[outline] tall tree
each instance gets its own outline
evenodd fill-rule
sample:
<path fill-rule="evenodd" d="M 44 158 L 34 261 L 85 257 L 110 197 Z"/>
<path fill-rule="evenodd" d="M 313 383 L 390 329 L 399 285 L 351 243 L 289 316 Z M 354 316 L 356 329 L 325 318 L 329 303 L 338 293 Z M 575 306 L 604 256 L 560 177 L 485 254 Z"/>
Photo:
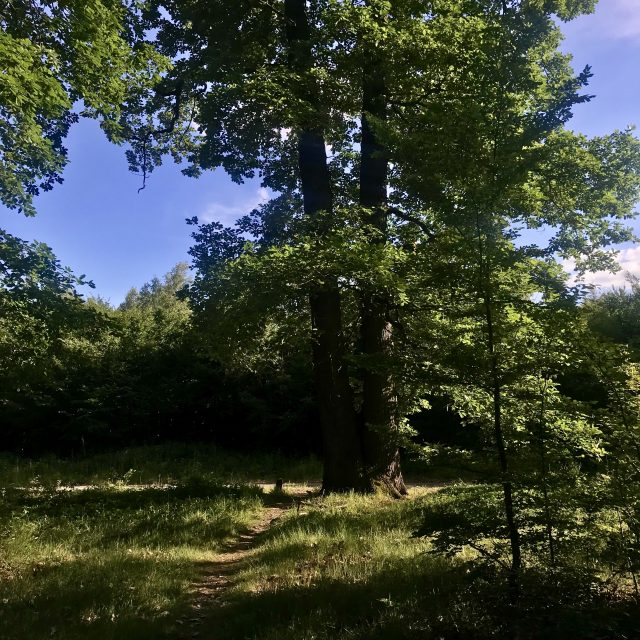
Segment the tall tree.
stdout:
<path fill-rule="evenodd" d="M 487 420 L 492 426 L 494 444 L 499 464 L 505 522 L 511 549 L 510 578 L 515 594 L 523 556 L 516 491 L 526 484 L 513 467 L 519 429 L 536 425 L 536 436 L 531 438 L 545 457 L 548 443 L 545 407 L 553 385 L 548 378 L 561 368 L 560 361 L 540 374 L 541 418 L 530 425 L 508 406 L 515 385 L 523 383 L 538 368 L 519 347 L 526 338 L 515 329 L 519 324 L 524 332 L 534 314 L 539 322 L 546 312 L 546 289 L 522 288 L 522 277 L 535 287 L 545 285 L 558 293 L 564 288 L 552 279 L 536 282 L 536 260 L 544 259 L 553 272 L 555 256 L 576 258 L 582 270 L 610 264 L 607 246 L 632 237 L 621 221 L 632 215 L 640 192 L 640 145 L 629 131 L 590 140 L 563 130 L 574 104 L 588 100 L 580 91 L 589 78 L 588 68 L 576 78 L 565 57 L 557 51 L 559 32 L 549 15 L 526 3 L 507 3 L 490 13 L 459 16 L 475 28 L 467 44 L 477 50 L 477 56 L 464 56 L 435 96 L 421 96 L 419 108 L 402 109 L 402 116 L 388 127 L 390 148 L 395 151 L 398 201 L 422 210 L 416 218 L 427 230 L 421 245 L 442 241 L 453 244 L 433 254 L 434 262 L 449 254 L 443 272 L 427 267 L 424 288 L 448 281 L 447 269 L 453 272 L 449 288 L 467 282 L 468 291 L 457 290 L 462 302 L 468 298 L 481 331 L 471 342 L 461 333 L 460 353 L 473 346 L 475 365 L 461 358 L 466 384 L 480 387 Z M 525 228 L 548 228 L 549 244 L 514 247 L 513 242 Z M 546 534 L 554 556 L 551 523 Z M 535 292 L 544 298 L 538 305 L 530 298 Z M 493 60 L 490 75 L 484 72 L 488 60 Z M 477 96 L 474 108 L 469 110 L 468 99 Z M 429 237 L 428 224 L 440 232 Z M 452 317 L 466 314 L 460 308 Z"/>
<path fill-rule="evenodd" d="M 130 165 L 146 177 L 166 152 L 190 161 L 186 173 L 197 176 L 202 169 L 222 166 L 238 181 L 260 174 L 264 185 L 284 195 L 281 204 L 300 196 L 303 211 L 277 212 L 281 243 L 304 253 L 306 242 L 324 256 L 342 240 L 352 245 L 354 255 L 369 255 L 370 263 L 350 272 L 354 259 L 341 250 L 334 251 L 347 260 L 341 267 L 331 255 L 325 263 L 314 260 L 315 272 L 302 283 L 309 297 L 314 365 L 326 437 L 328 489 L 372 485 L 376 479 L 402 493 L 402 482 L 397 463 L 398 383 L 393 377 L 395 293 L 380 284 L 382 273 L 394 273 L 385 258 L 394 252 L 398 226 L 408 223 L 424 231 L 427 238 L 459 224 L 471 209 L 467 187 L 478 186 L 483 211 L 504 213 L 511 223 L 557 224 L 569 252 L 579 253 L 579 240 L 595 232 L 597 213 L 584 226 L 569 206 L 561 219 L 547 179 L 524 183 L 519 179 L 533 162 L 552 173 L 569 147 L 584 148 L 580 140 L 548 136 L 567 121 L 572 105 L 587 99 L 579 93 L 589 73 L 574 77 L 566 58 L 556 52 L 560 36 L 552 15 L 567 19 L 593 8 L 592 0 L 523 1 L 463 0 L 370 0 L 360 3 L 244 0 L 240 3 L 159 1 L 149 4 L 147 28 L 159 50 L 175 63 L 159 88 L 126 105 L 124 119 L 113 118 L 106 126 L 118 139 L 131 139 Z M 354 287 L 359 294 L 358 341 L 348 343 L 344 308 Z M 356 225 L 366 237 L 348 238 L 343 225 Z M 606 227 L 609 240 L 625 235 L 613 225 Z M 348 474 L 341 462 L 350 461 Z M 360 428 L 354 427 L 356 410 Z"/>
<path fill-rule="evenodd" d="M 122 130 L 133 137 L 137 154 L 132 164 L 147 174 L 162 151 L 184 152 L 193 163 L 190 172 L 221 164 L 238 180 L 252 175 L 259 168 L 265 185 L 283 191 L 292 183 L 287 173 L 295 168 L 306 219 L 313 225 L 317 243 L 322 244 L 326 235 L 341 221 L 334 214 L 336 184 L 330 173 L 324 145 L 338 141 L 362 107 L 358 88 L 350 89 L 345 77 L 328 75 L 333 37 L 325 13 L 332 3 L 289 0 L 271 6 L 249 1 L 231 12 L 221 6 L 215 16 L 208 5 L 160 2 L 150 24 L 158 27 L 161 50 L 174 58 L 188 52 L 188 56 L 177 65 L 178 73 L 167 79 L 177 120 L 188 117 L 179 111 L 182 105 L 190 102 L 204 137 L 193 136 L 181 149 L 176 146 L 176 137 L 162 137 L 151 125 L 140 127 L 140 121 L 152 122 L 158 95 L 149 97 L 148 109 L 131 115 Z M 364 465 L 363 429 L 358 429 L 352 389 L 344 356 L 343 320 L 337 274 L 322 269 L 308 288 L 312 328 L 311 336 L 313 360 L 325 442 L 325 488 L 329 490 L 371 487 L 371 478 L 364 477 L 389 466 L 385 464 Z M 229 34 L 242 34 L 243 46 L 228 42 Z M 367 381 L 367 397 L 374 396 Z M 182 38 L 173 37 L 188 27 Z M 390 417 L 380 426 L 387 430 Z M 341 101 L 338 107 L 331 98 Z"/>
<path fill-rule="evenodd" d="M 340 293 L 336 276 L 327 276 L 308 293 L 312 324 L 312 349 L 316 388 L 320 407 L 324 446 L 323 488 L 328 491 L 363 487 L 362 466 L 362 449 L 358 438 L 352 391 L 343 352 L 342 317 Z M 317 221 L 318 242 L 322 242 L 322 234 L 333 221 L 333 189 L 326 156 L 324 131 L 321 123 L 326 119 L 327 105 L 323 105 L 317 81 L 310 75 L 314 65 L 310 25 L 305 0 L 285 0 L 285 29 L 289 70 L 307 80 L 300 86 L 298 98 L 306 107 L 306 112 L 296 128 L 298 168 L 305 215 Z"/>
<path fill-rule="evenodd" d="M 393 331 L 390 315 L 390 302 L 383 292 L 365 287 L 361 293 L 361 337 L 363 354 L 367 360 L 362 376 L 362 412 L 364 457 L 370 476 L 383 482 L 391 492 L 400 495 L 407 493 L 399 466 L 398 440 L 395 436 L 397 416 L 396 393 L 386 360 L 389 354 Z M 364 7 L 370 11 L 368 18 L 374 26 L 372 33 L 363 32 L 358 45 L 362 69 L 361 152 L 359 179 L 359 203 L 365 214 L 365 220 L 372 228 L 372 243 L 387 243 L 389 232 L 387 192 L 388 186 L 388 153 L 376 134 L 375 126 L 384 126 L 387 116 L 387 70 L 383 62 L 384 51 L 377 44 L 379 36 L 383 34 L 391 5 L 368 1 Z"/>

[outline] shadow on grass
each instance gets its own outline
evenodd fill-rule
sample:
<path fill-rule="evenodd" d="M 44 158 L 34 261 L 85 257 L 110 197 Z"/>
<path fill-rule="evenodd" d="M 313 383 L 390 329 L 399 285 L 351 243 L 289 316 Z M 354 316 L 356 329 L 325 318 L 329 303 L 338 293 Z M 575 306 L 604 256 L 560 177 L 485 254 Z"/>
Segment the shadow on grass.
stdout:
<path fill-rule="evenodd" d="M 346 581 L 322 577 L 311 584 L 280 586 L 266 582 L 261 592 L 230 592 L 222 601 L 212 600 L 197 637 L 219 640 L 383 640 L 479 640 L 514 637 L 499 587 L 485 581 L 486 576 L 469 575 L 464 566 L 457 566 L 442 558 L 424 555 L 390 562 L 384 569 L 360 580 Z M 90 561 L 79 561 L 52 568 L 33 578 L 26 598 L 0 606 L 0 636 L 5 640 L 43 640 L 47 638 L 118 640 L 143 640 L 194 637 L 192 631 L 175 622 L 189 618 L 191 563 L 165 560 L 161 574 L 155 568 L 156 560 L 112 555 Z M 531 613 L 523 602 L 518 638 L 633 639 L 639 636 L 630 610 L 609 608 L 607 618 L 596 625 L 598 611 L 547 611 L 545 618 Z"/>
<path fill-rule="evenodd" d="M 11 488 L 4 490 L 5 508 L 13 506 L 20 508 L 26 507 L 32 509 L 35 514 L 44 514 L 48 516 L 67 515 L 74 512 L 82 515 L 89 508 L 98 507 L 116 510 L 143 508 L 178 500 L 224 498 L 235 500 L 242 498 L 263 498 L 263 492 L 259 487 L 250 485 L 228 485 L 219 483 L 195 480 L 174 486 L 162 487 L 147 486 L 141 487 L 117 486 L 99 486 L 76 490 L 46 491 L 35 491 Z"/>
<path fill-rule="evenodd" d="M 54 566 L 46 566 L 33 575 L 17 578 L 12 586 L 11 600 L 0 602 L 0 637 L 4 640 L 42 640 L 52 638 L 76 639 L 95 638 L 102 640 L 131 639 L 142 640 L 175 635 L 175 620 L 188 606 L 188 586 L 193 566 L 188 562 L 163 559 L 162 571 L 158 569 L 157 558 L 128 557 L 121 553 L 111 553 L 89 559 L 84 558 Z"/>
<path fill-rule="evenodd" d="M 171 488 L 95 488 L 70 492 L 6 491 L 0 510 L 0 639 L 5 640 L 34 640 L 54 638 L 107 640 L 156 638 L 174 633 L 175 620 L 185 611 L 190 600 L 189 588 L 196 576 L 198 560 L 219 548 L 228 540 L 250 529 L 262 506 L 262 492 L 259 488 L 194 482 Z"/>
<path fill-rule="evenodd" d="M 248 515 L 257 511 L 262 502 L 261 489 L 251 487 L 196 484 L 167 488 L 120 489 L 116 488 L 94 488 L 70 492 L 37 493 L 15 490 L 6 495 L 0 514 L 3 521 L 15 521 L 15 517 L 31 521 L 38 530 L 38 539 L 55 543 L 59 537 L 72 536 L 84 547 L 109 547 L 134 541 L 140 544 L 165 547 L 177 544 L 204 544 L 208 541 L 216 542 L 247 528 Z M 86 536 L 78 536 L 74 529 L 86 528 Z"/>
<path fill-rule="evenodd" d="M 196 630 L 202 640 L 486 640 L 490 638 L 551 639 L 639 639 L 638 615 L 628 605 L 593 601 L 585 608 L 570 607 L 562 597 L 572 586 L 558 583 L 548 594 L 539 579 L 526 588 L 527 597 L 514 612 L 506 603 L 504 577 L 486 568 L 478 569 L 435 554 L 421 552 L 422 546 L 402 556 L 392 553 L 372 559 L 365 553 L 372 537 L 403 530 L 396 544 L 413 544 L 405 536 L 423 519 L 423 500 L 393 502 L 335 498 L 328 501 L 312 501 L 311 512 L 292 512 L 270 529 L 252 538 L 251 545 L 262 544 L 243 566 L 230 569 L 241 581 L 257 567 L 262 577 L 253 591 L 240 585 L 205 604 L 204 621 Z M 22 524 L 29 535 L 41 542 L 67 544 L 58 562 L 46 561 L 23 569 L 0 586 L 0 639 L 5 640 L 144 640 L 193 637 L 191 627 L 177 623 L 193 615 L 191 586 L 203 557 L 201 552 L 251 529 L 253 515 L 260 506 L 298 506 L 293 497 L 281 494 L 261 494 L 260 489 L 196 482 L 173 488 L 132 490 L 96 489 L 72 493 L 36 495 L 25 493 L 12 495 L 0 524 L 10 536 Z M 79 558 L 67 550 L 82 548 Z"/>
<path fill-rule="evenodd" d="M 310 585 L 266 586 L 262 592 L 233 592 L 221 603 L 212 603 L 198 637 L 220 640 L 388 640 L 488 640 L 492 639 L 547 640 L 638 640 L 640 636 L 640 613 L 631 603 L 613 603 L 596 599 L 584 606 L 571 606 L 561 600 L 553 601 L 548 594 L 533 593 L 513 609 L 508 603 L 506 582 L 494 574 L 478 575 L 441 557 L 432 557 L 393 561 L 385 569 L 364 579 L 347 582 L 339 579 L 321 578 Z"/>
<path fill-rule="evenodd" d="M 424 638 L 442 611 L 446 611 L 447 603 L 453 599 L 463 580 L 463 572 L 446 562 L 431 558 L 425 560 L 417 559 L 391 562 L 386 569 L 364 579 L 347 582 L 333 578 L 322 578 L 309 585 L 280 586 L 267 584 L 265 590 L 257 593 L 232 593 L 222 605 L 212 606 L 201 632 L 202 637 L 214 637 L 218 640 L 232 640 L 249 637 L 264 640 L 282 640 L 355 638 L 387 640 Z M 287 553 L 295 550 L 287 546 Z"/>
<path fill-rule="evenodd" d="M 218 601 L 211 602 L 201 634 L 202 638 L 269 640 L 485 640 L 497 638 L 528 640 L 567 640 L 640 640 L 640 612 L 631 600 L 612 602 L 603 595 L 587 593 L 570 574 L 552 576 L 529 569 L 523 572 L 522 599 L 516 606 L 510 606 L 507 577 L 497 569 L 480 563 L 456 561 L 443 555 L 421 551 L 419 547 L 403 557 L 395 556 L 392 548 L 387 556 L 372 558 L 365 553 L 371 538 L 392 534 L 414 530 L 423 517 L 424 500 L 348 505 L 337 501 L 295 518 L 291 514 L 262 535 L 263 544 L 244 574 L 254 578 L 253 587 L 241 584 Z M 410 545 L 413 541 L 399 537 L 397 544 Z M 262 579 L 255 581 L 257 567 Z"/>

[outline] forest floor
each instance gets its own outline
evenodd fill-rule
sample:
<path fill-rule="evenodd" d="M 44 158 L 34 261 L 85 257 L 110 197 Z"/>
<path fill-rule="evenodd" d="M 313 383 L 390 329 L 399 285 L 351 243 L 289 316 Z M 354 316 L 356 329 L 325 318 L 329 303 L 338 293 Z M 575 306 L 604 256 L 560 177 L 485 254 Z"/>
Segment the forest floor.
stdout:
<path fill-rule="evenodd" d="M 308 485 L 288 485 L 286 492 L 275 491 L 275 484 L 261 483 L 261 489 L 269 491 L 265 495 L 265 505 L 258 519 L 253 524 L 251 528 L 227 544 L 214 560 L 205 562 L 198 566 L 198 574 L 190 589 L 192 594 L 191 611 L 192 615 L 183 617 L 177 620 L 180 630 L 179 636 L 186 639 L 199 637 L 213 607 L 223 607 L 227 602 L 224 597 L 234 585 L 242 571 L 247 568 L 248 560 L 257 553 L 261 541 L 264 536 L 285 511 L 292 508 L 299 510 L 302 501 L 318 492 L 314 487 L 310 489 Z"/>
<path fill-rule="evenodd" d="M 204 629 L 204 637 L 216 638 L 208 627 L 218 622 L 212 614 L 219 608 L 232 604 L 232 599 L 226 597 L 251 570 L 250 562 L 258 563 L 262 545 L 272 526 L 289 510 L 295 510 L 296 518 L 307 515 L 310 507 L 317 507 L 321 484 L 317 482 L 303 484 L 287 484 L 285 490 L 281 492 L 275 490 L 275 485 L 270 483 L 262 483 L 261 487 L 265 492 L 265 505 L 260 517 L 248 531 L 240 535 L 226 546 L 218 555 L 214 561 L 207 562 L 199 567 L 199 575 L 192 587 L 193 599 L 191 605 L 192 615 L 185 615 L 176 622 L 180 627 L 179 638 L 201 638 Z M 430 482 L 426 484 L 409 483 L 409 499 L 443 488 L 447 483 Z M 274 583 L 279 576 L 272 574 L 266 580 Z"/>
<path fill-rule="evenodd" d="M 639 639 L 640 619 L 628 608 L 607 600 L 606 611 L 575 609 L 562 603 L 570 588 L 559 581 L 542 589 L 528 585 L 527 598 L 517 610 L 508 607 L 504 572 L 489 563 L 478 562 L 478 553 L 464 545 L 449 555 L 438 550 L 438 536 L 419 537 L 414 534 L 428 518 L 432 524 L 444 517 L 440 539 L 453 540 L 460 522 L 467 522 L 469 504 L 483 508 L 480 498 L 492 488 L 453 480 L 420 482 L 411 487 L 409 500 L 394 500 L 382 495 L 319 495 L 319 466 L 315 460 L 289 460 L 276 456 L 236 456 L 211 449 L 170 447 L 134 450 L 75 461 L 45 460 L 39 462 L 0 458 L 0 639 L 5 640 L 295 640 L 478 640 L 486 638 L 558 638 Z M 274 491 L 272 481 L 284 477 L 284 491 Z"/>
<path fill-rule="evenodd" d="M 199 575 L 191 587 L 194 597 L 192 605 L 193 609 L 197 611 L 203 610 L 211 605 L 214 599 L 221 600 L 237 574 L 241 571 L 247 560 L 255 550 L 258 537 L 268 530 L 273 522 L 281 515 L 285 507 L 266 507 L 260 518 L 251 528 L 225 547 L 214 560 L 202 564 L 199 568 Z"/>

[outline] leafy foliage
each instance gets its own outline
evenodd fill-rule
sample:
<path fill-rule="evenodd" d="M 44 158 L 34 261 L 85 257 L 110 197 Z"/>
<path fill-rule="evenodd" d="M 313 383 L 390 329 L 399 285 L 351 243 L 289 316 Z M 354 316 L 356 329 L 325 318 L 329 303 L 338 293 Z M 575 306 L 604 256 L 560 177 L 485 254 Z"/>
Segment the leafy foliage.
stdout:
<path fill-rule="evenodd" d="M 232 446 L 268 447 L 305 452 L 317 449 L 317 435 L 305 425 L 314 423 L 314 408 L 306 359 L 293 351 L 285 369 L 262 370 L 259 375 L 247 372 L 247 366 L 224 367 L 216 356 L 221 350 L 193 327 L 192 314 L 187 301 L 177 295 L 189 283 L 186 264 L 178 265 L 162 279 L 155 279 L 138 290 L 132 289 L 117 310 L 98 298 L 84 301 L 75 288 L 86 281 L 63 269 L 48 247 L 36 243 L 32 246 L 5 233 L 2 248 L 2 278 L 0 292 L 0 351 L 2 378 L 0 413 L 3 418 L 3 449 L 33 452 L 82 453 L 116 445 L 155 442 L 174 439 L 212 441 Z M 294 408 L 290 398 L 297 397 Z"/>
<path fill-rule="evenodd" d="M 78 101 L 82 101 L 81 114 L 104 118 L 119 113 L 121 104 L 133 93 L 157 81 L 161 72 L 166 71 L 168 62 L 142 40 L 142 30 L 137 2 L 126 0 L 74 0 L 63 2 L 56 0 L 8 0 L 0 9 L 0 65 L 3 70 L 0 81 L 0 202 L 10 208 L 16 208 L 28 215 L 34 215 L 33 198 L 41 191 L 47 191 L 62 180 L 61 173 L 67 159 L 64 141 L 70 127 L 78 118 Z"/>

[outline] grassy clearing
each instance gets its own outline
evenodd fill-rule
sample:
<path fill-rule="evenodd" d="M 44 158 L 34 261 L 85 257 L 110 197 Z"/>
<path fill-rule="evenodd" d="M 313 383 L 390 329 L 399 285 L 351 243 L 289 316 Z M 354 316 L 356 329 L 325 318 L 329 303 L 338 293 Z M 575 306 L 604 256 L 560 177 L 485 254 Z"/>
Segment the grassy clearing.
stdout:
<path fill-rule="evenodd" d="M 175 443 L 163 445 L 133 448 L 74 459 L 61 459 L 54 457 L 27 459 L 0 453 L 0 486 L 25 486 L 31 483 L 52 487 L 57 485 L 154 484 L 169 484 L 187 481 L 193 478 L 214 482 L 232 483 L 274 482 L 277 477 L 284 477 L 287 481 L 298 482 L 314 481 L 321 477 L 321 463 L 315 458 L 292 458 L 274 453 L 261 453 L 243 454 L 228 452 L 208 444 L 196 445 Z"/>
<path fill-rule="evenodd" d="M 494 517 L 486 504 L 494 490 L 488 485 L 458 483 L 443 489 L 416 487 L 410 500 L 395 501 L 382 496 L 349 495 L 307 498 L 300 504 L 284 494 L 266 495 L 248 479 L 315 479 L 316 463 L 305 461 L 288 467 L 285 459 L 273 456 L 248 458 L 207 450 L 179 447 L 172 462 L 170 447 L 135 450 L 78 462 L 33 461 L 31 474 L 4 466 L 0 516 L 0 639 L 11 640 L 60 638 L 70 640 L 136 640 L 191 637 L 190 630 L 178 622 L 190 619 L 191 587 L 203 567 L 212 566 L 225 543 L 251 527 L 273 500 L 294 505 L 259 538 L 255 550 L 240 563 L 222 602 L 211 600 L 199 637 L 220 640 L 482 640 L 492 638 L 564 638 L 611 640 L 640 638 L 640 619 L 634 600 L 607 592 L 589 593 L 590 585 L 567 572 L 547 573 L 530 558 L 522 577 L 522 598 L 516 609 L 508 605 L 505 575 L 464 544 L 475 516 Z M 454 554 L 435 552 L 457 538 L 462 541 Z M 433 531 L 428 537 L 414 537 L 427 519 Z M 73 483 L 91 487 L 72 490 Z"/>
<path fill-rule="evenodd" d="M 382 496 L 333 496 L 309 500 L 299 511 L 291 509 L 271 529 L 229 593 L 224 607 L 212 607 L 204 636 L 224 640 L 417 640 L 515 638 L 638 639 L 639 619 L 631 602 L 613 602 L 594 593 L 576 603 L 575 593 L 587 587 L 558 576 L 540 575 L 533 564 L 523 575 L 523 598 L 516 608 L 509 607 L 506 577 L 495 567 L 480 562 L 477 553 L 467 547 L 453 557 L 434 551 L 432 540 L 413 536 L 435 503 L 454 499 L 457 492 L 464 494 L 467 487 L 461 484 L 443 491 L 416 489 L 412 500 L 394 501 Z"/>
<path fill-rule="evenodd" d="M 423 637 L 424 632 L 445 625 L 446 607 L 466 585 L 464 564 L 430 553 L 430 542 L 411 537 L 421 518 L 421 505 L 432 498 L 433 490 L 424 491 L 412 501 L 394 501 L 382 496 L 334 496 L 314 499 L 303 505 L 299 513 L 292 509 L 272 527 L 260 548 L 228 596 L 226 606 L 212 611 L 211 632 L 221 639 L 250 638 L 264 640 L 365 638 L 369 639 Z"/>
<path fill-rule="evenodd" d="M 211 560 L 224 542 L 250 527 L 262 511 L 262 495 L 260 489 L 240 485 L 226 486 L 202 480 L 184 483 L 168 488 L 135 488 L 124 486 L 102 486 L 79 491 L 48 490 L 40 486 L 24 489 L 4 488 L 0 514 L 0 637 L 4 640 L 57 638 L 73 640 L 81 638 L 109 639 L 175 637 L 175 620 L 188 608 L 190 586 L 198 572 L 198 564 Z"/>

